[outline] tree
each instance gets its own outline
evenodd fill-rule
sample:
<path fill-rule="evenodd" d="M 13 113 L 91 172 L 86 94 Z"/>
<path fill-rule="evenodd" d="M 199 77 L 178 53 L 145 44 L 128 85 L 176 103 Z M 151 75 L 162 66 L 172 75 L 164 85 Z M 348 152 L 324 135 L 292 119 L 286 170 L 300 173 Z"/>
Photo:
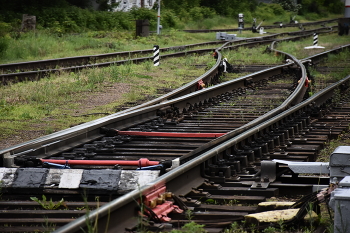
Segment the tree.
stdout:
<path fill-rule="evenodd" d="M 283 8 L 284 10 L 293 12 L 298 13 L 298 11 L 302 8 L 301 4 L 297 4 L 295 0 L 273 0 L 272 3 L 280 4 Z"/>

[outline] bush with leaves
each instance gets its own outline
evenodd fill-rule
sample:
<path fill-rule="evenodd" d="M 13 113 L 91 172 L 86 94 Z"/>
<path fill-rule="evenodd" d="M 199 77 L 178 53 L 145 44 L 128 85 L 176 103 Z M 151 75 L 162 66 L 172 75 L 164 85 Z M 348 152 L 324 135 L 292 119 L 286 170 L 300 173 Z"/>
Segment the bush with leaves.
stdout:
<path fill-rule="evenodd" d="M 293 12 L 298 13 L 298 11 L 302 8 L 301 4 L 297 4 L 295 0 L 273 0 L 272 3 L 280 4 L 284 10 Z"/>
<path fill-rule="evenodd" d="M 9 46 L 9 34 L 11 30 L 11 25 L 7 23 L 1 22 L 0 23 L 0 58 L 3 57 L 5 53 Z"/>
<path fill-rule="evenodd" d="M 315 13 L 322 16 L 326 16 L 330 13 L 336 14 L 340 14 L 343 12 L 344 8 L 344 1 L 340 0 L 304 0 L 302 1 L 303 7 L 300 12 L 301 14 L 306 16 L 310 13 Z"/>

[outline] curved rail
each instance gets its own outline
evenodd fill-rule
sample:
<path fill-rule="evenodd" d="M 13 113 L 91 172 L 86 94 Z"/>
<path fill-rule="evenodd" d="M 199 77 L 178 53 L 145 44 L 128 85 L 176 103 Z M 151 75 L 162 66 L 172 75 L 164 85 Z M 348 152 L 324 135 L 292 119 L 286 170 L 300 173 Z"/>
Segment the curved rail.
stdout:
<path fill-rule="evenodd" d="M 199 93 L 205 93 L 209 99 L 209 96 L 214 96 L 218 94 L 218 87 L 214 86 L 205 90 L 190 94 L 185 97 L 180 97 L 176 99 L 165 102 L 157 105 L 158 109 L 165 108 L 169 106 L 176 106 L 180 108 L 188 103 L 193 98 L 194 101 L 199 101 L 200 98 L 205 100 L 205 97 L 199 97 Z M 38 148 L 37 152 L 45 150 L 49 151 L 55 147 L 51 148 L 49 147 L 54 144 L 59 143 L 66 145 L 67 147 L 66 142 L 70 141 L 65 141 L 64 137 L 61 142 L 53 142 L 51 143 L 47 141 L 44 143 L 48 143 L 45 145 L 39 145 L 43 148 Z M 136 113 L 136 112 L 144 114 L 149 116 L 153 114 L 153 110 L 152 106 L 138 111 L 135 111 L 135 114 L 129 115 L 135 118 L 133 120 L 139 118 Z M 110 122 L 111 127 L 118 127 L 118 125 L 122 125 L 128 121 L 127 114 L 118 119 L 125 122 L 111 122 L 114 120 L 110 119 L 109 124 Z M 92 128 L 85 128 L 84 136 L 77 136 L 78 140 L 85 136 L 93 136 L 93 131 L 98 128 L 93 128 L 97 125 L 92 125 Z M 287 109 L 295 104 L 294 101 L 298 101 L 295 96 L 291 95 L 289 99 L 290 103 L 287 105 Z M 259 73 L 266 75 L 269 73 L 270 75 L 274 72 L 279 72 L 273 69 L 269 69 L 269 72 L 264 73 L 263 71 Z M 239 83 L 244 86 L 244 79 L 238 79 L 236 85 Z M 166 184 L 171 188 L 173 184 L 172 181 Z M 291 64 L 285 64 L 278 68 L 289 66 Z M 232 86 L 226 90 L 223 90 L 219 92 L 232 90 Z M 17 154 L 27 153 L 26 151 L 22 151 Z M 261 75 L 257 80 L 264 77 Z M 224 86 L 224 83 L 217 86 Z M 35 153 L 35 147 L 32 152 Z M 282 54 L 284 52 L 277 51 Z M 104 122 L 100 122 L 101 126 Z M 105 220 L 101 220 L 102 224 Z M 277 112 L 271 114 L 278 114 Z M 71 135 L 64 135 L 65 137 Z M 273 50 L 274 46 L 271 46 Z M 177 99 L 180 102 L 176 102 Z M 175 191 L 178 192 L 183 192 L 181 191 Z M 299 87 L 300 84 L 304 82 L 300 82 Z M 260 127 L 260 132 L 262 129 Z M 286 53 L 285 56 L 288 56 Z M 292 59 L 294 58 L 289 56 Z M 246 128 L 245 132 L 248 129 Z M 17 155 L 12 154 L 13 156 Z M 187 164 L 184 160 L 185 164 Z M 309 61 L 304 61 L 307 62 Z M 127 205 L 129 204 L 124 204 Z"/>
<path fill-rule="evenodd" d="M 209 159 L 231 148 L 239 142 L 253 135 L 258 133 L 271 126 L 280 122 L 291 114 L 301 111 L 310 106 L 319 106 L 327 102 L 334 92 L 343 85 L 349 86 L 350 75 L 330 86 L 319 92 L 310 98 L 289 108 L 289 109 L 271 117 L 265 121 L 240 134 L 229 139 L 223 143 L 205 152 L 188 162 L 170 171 L 152 182 L 117 199 L 104 206 L 99 209 L 92 212 L 87 216 L 82 217 L 56 230 L 55 233 L 72 232 L 80 232 L 82 227 L 85 227 L 86 221 L 87 218 L 93 222 L 98 218 L 99 230 L 105 230 L 117 232 L 121 232 L 125 230 L 125 226 L 135 223 L 136 219 L 131 218 L 130 216 L 135 216 L 135 210 L 138 206 L 135 200 L 139 199 L 142 194 L 148 192 L 156 187 L 166 184 L 168 189 L 174 192 L 176 195 L 188 192 L 194 186 L 193 184 L 199 180 L 203 181 L 205 179 L 199 175 L 203 163 Z M 123 225 L 111 224 L 108 219 L 118 219 L 118 222 L 123 223 Z M 186 178 L 191 177 L 191 179 Z"/>
<path fill-rule="evenodd" d="M 28 68 L 36 71 L 31 71 L 15 73 L 0 74 L 0 78 L 3 84 L 5 85 L 11 82 L 14 82 L 30 80 L 35 80 L 43 78 L 52 73 L 71 72 L 76 72 L 80 70 L 89 68 L 106 67 L 113 65 L 121 65 L 130 62 L 137 64 L 152 59 L 152 57 L 145 57 L 130 59 L 130 55 L 132 54 L 137 55 L 137 54 L 150 53 L 152 50 L 141 50 L 137 51 L 121 52 L 115 53 L 103 54 L 88 56 L 83 56 L 62 58 L 38 61 L 27 62 L 7 64 L 0 65 L 0 69 L 4 71 L 11 70 L 22 70 Z M 248 47 L 252 45 L 247 42 L 252 42 L 262 40 L 268 40 L 279 36 L 292 35 L 296 36 L 301 34 L 307 36 L 313 32 L 321 32 L 328 28 L 319 28 L 317 29 L 302 31 L 273 34 L 259 37 L 229 41 L 229 43 L 235 43 L 246 42 Z M 164 51 L 169 51 L 186 50 L 186 48 L 196 47 L 196 46 L 212 44 L 221 44 L 223 41 L 218 41 L 214 42 L 207 42 L 182 46 L 163 48 L 159 50 Z M 206 53 L 211 51 L 213 49 L 201 49 L 199 50 L 195 50 L 183 52 L 178 52 L 160 56 L 160 58 L 185 56 L 192 53 Z M 99 59 L 103 59 L 116 57 L 118 58 L 121 56 L 127 56 L 129 59 L 109 62 L 97 63 L 95 62 Z M 53 68 L 61 65 L 65 67 Z M 329 29 L 335 28 L 334 26 Z"/>
<path fill-rule="evenodd" d="M 113 231 L 122 232 L 128 224 L 136 221 L 130 216 L 136 216 L 132 213 L 138 205 L 135 202 L 142 194 L 161 185 L 167 184 L 168 188 L 172 186 L 170 182 L 188 172 L 198 171 L 199 167 L 204 161 L 223 150 L 229 145 L 232 146 L 232 142 L 236 142 L 236 133 L 232 131 L 221 137 L 225 137 L 224 142 L 212 149 L 202 155 L 192 158 L 190 162 L 185 163 L 181 166 L 174 169 L 149 184 L 143 186 L 138 190 L 133 191 L 123 196 L 93 212 L 88 216 L 81 217 L 69 224 L 55 231 L 56 232 L 76 232 L 82 227 L 86 227 L 86 218 L 92 221 L 98 217 L 98 222 L 104 226 L 109 227 L 107 223 L 107 217 L 112 219 L 117 215 L 119 215 L 119 222 L 122 218 L 123 226 L 117 226 L 113 224 L 111 227 Z M 306 89 L 303 82 L 306 80 L 306 71 L 304 65 L 292 55 L 278 51 L 279 53 L 283 53 L 294 61 L 301 69 L 301 81 L 293 93 L 282 103 L 280 107 L 269 112 L 260 117 L 254 122 L 244 126 L 245 133 L 241 133 L 245 135 L 252 130 L 249 128 L 253 128 L 261 122 L 268 122 L 272 118 L 301 101 Z M 182 97 L 162 103 L 153 107 L 147 107 L 141 110 L 142 111 L 154 108 L 159 108 L 174 104 L 179 110 L 194 98 L 198 102 L 208 98 L 213 95 L 217 95 L 216 90 L 220 89 L 223 94 L 230 89 L 226 82 L 195 93 L 192 93 Z M 178 194 L 184 192 L 183 188 L 179 189 L 179 185 L 177 184 L 174 193 Z M 231 81 L 227 83 L 238 83 L 244 81 L 245 77 Z M 124 216 L 120 216 L 120 214 L 115 214 L 114 210 L 122 211 Z M 189 179 L 187 183 L 193 183 Z M 270 49 L 274 50 L 272 45 Z M 129 115 L 133 115 L 133 113 L 129 113 Z M 208 156 L 208 152 L 211 152 Z"/>
<path fill-rule="evenodd" d="M 244 30 L 242 31 L 252 30 L 252 28 L 251 27 L 247 27 L 242 29 L 237 28 L 233 29 L 217 29 L 209 30 L 211 29 L 193 30 L 184 30 L 185 32 L 194 33 L 208 33 L 213 32 L 232 31 L 237 31 Z M 283 27 L 299 27 L 299 28 L 304 25 L 310 26 L 313 25 L 323 24 L 330 23 L 338 21 L 338 19 L 334 19 L 330 20 L 327 20 L 314 22 L 300 23 L 293 23 L 283 24 Z M 280 28 L 280 26 L 278 25 L 268 25 L 263 27 L 266 29 L 276 28 Z"/>
<path fill-rule="evenodd" d="M 53 150 L 56 150 L 61 147 L 65 147 L 69 145 L 73 145 L 75 140 L 81 143 L 85 141 L 93 140 L 93 138 L 97 138 L 101 135 L 98 129 L 102 126 L 108 126 L 116 128 L 124 124 L 131 124 L 135 120 L 139 119 L 143 116 L 147 118 L 151 115 L 156 115 L 158 109 L 166 107 L 175 103 L 174 101 L 158 103 L 153 101 L 145 106 L 152 105 L 152 107 L 146 107 L 140 110 L 134 109 L 117 113 L 89 122 L 45 136 L 26 142 L 1 150 L 0 154 L 5 158 L 3 163 L 6 164 L 5 160 L 9 158 L 10 162 L 15 156 L 28 153 L 32 153 L 36 154 L 41 153 L 46 153 Z M 258 80 L 273 75 L 281 73 L 283 68 L 288 66 L 288 64 L 268 69 L 228 82 L 227 87 L 223 92 L 230 90 L 232 90 L 232 86 L 238 86 L 242 87 L 245 85 L 244 80 L 254 76 Z M 200 92 L 196 92 L 184 97 L 177 98 L 179 101 L 177 105 L 179 109 L 183 109 L 190 100 L 200 101 L 197 96 Z M 202 90 L 200 93 L 210 93 L 210 96 L 216 96 L 218 93 L 215 85 L 213 87 Z M 349 45 L 340 47 L 337 49 L 332 50 L 332 52 L 340 51 L 349 47 Z M 205 74 L 207 74 L 217 68 L 213 68 Z M 312 60 L 315 59 L 319 56 L 313 56 Z M 298 88 L 302 89 L 302 84 Z M 128 115 L 128 111 L 133 114 Z M 220 87 L 225 84 L 222 84 L 217 87 Z M 218 65 L 219 61 L 215 64 Z"/>

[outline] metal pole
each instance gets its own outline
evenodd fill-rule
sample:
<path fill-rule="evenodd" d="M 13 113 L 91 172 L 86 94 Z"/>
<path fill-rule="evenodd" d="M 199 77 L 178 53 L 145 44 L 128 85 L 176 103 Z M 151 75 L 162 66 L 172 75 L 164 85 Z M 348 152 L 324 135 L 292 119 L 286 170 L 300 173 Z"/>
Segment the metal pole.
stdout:
<path fill-rule="evenodd" d="M 158 0 L 158 9 L 157 24 L 157 33 L 159 36 L 160 32 L 160 0 Z"/>

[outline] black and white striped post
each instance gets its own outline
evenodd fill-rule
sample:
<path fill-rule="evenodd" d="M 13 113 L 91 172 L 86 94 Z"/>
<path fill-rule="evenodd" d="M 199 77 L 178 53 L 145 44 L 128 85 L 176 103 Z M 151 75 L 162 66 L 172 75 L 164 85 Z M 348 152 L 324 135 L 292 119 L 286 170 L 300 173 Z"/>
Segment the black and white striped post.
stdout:
<path fill-rule="evenodd" d="M 318 46 L 318 35 L 319 34 L 315 33 L 313 35 L 313 46 L 305 47 L 305 49 L 320 48 L 324 48 L 326 47 Z"/>
<path fill-rule="evenodd" d="M 154 45 L 153 50 L 153 56 L 154 66 L 159 66 L 159 47 L 158 45 Z"/>
<path fill-rule="evenodd" d="M 316 33 L 314 33 L 313 42 L 313 46 L 318 46 L 318 34 Z"/>

